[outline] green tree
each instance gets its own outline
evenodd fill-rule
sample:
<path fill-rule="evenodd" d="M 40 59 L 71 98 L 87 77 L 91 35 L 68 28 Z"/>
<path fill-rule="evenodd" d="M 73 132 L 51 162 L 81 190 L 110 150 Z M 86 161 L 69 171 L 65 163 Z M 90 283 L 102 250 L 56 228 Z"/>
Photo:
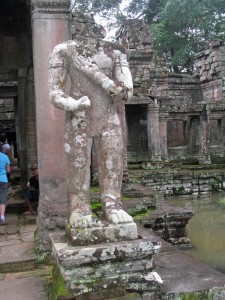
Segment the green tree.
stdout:
<path fill-rule="evenodd" d="M 185 71 L 189 73 L 193 72 L 194 66 L 195 54 L 211 40 L 217 38 L 225 40 L 225 0 L 131 0 L 123 13 L 119 8 L 122 0 L 76 0 L 74 7 L 81 10 L 99 14 L 103 17 L 108 18 L 115 16 L 117 20 L 122 20 L 126 18 L 131 18 L 135 17 L 144 18 L 151 27 L 151 32 L 156 51 L 167 59 L 171 66 L 171 71 L 177 72 L 181 72 Z"/>
<path fill-rule="evenodd" d="M 166 0 L 157 13 L 152 19 L 152 14 L 146 14 L 147 19 L 151 26 L 152 34 L 155 46 L 158 52 L 166 56 L 169 61 L 170 61 L 172 70 L 176 72 L 186 71 L 192 74 L 196 52 L 202 48 L 211 40 L 217 38 L 225 39 L 224 25 L 225 21 L 225 1 L 217 0 Z"/>

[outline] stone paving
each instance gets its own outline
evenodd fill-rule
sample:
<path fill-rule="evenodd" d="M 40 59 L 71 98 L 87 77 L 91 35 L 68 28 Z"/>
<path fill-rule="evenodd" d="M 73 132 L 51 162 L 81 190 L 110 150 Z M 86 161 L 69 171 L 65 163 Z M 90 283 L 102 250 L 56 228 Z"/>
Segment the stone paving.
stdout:
<path fill-rule="evenodd" d="M 207 265 L 197 260 L 197 259 L 183 251 L 160 239 L 152 230 L 143 228 L 142 226 L 138 226 L 138 231 L 141 236 L 151 236 L 151 241 L 160 241 L 162 244 L 162 248 L 159 254 L 154 256 L 155 266 L 155 270 L 163 280 L 162 291 L 166 296 L 161 299 L 174 299 L 179 300 L 183 299 L 220 300 L 225 300 L 225 275 L 213 269 Z M 199 295 L 198 297 L 198 293 L 205 293 L 205 296 Z M 193 295 L 191 299 L 191 293 L 196 293 Z"/>
<path fill-rule="evenodd" d="M 45 266 L 37 265 L 37 257 L 35 252 L 34 233 L 36 229 L 36 216 L 29 216 L 23 217 L 22 215 L 6 214 L 7 225 L 0 226 L 0 299 L 9 300 L 15 299 L 18 300 L 45 300 L 49 299 L 48 287 L 49 275 L 49 268 Z"/>

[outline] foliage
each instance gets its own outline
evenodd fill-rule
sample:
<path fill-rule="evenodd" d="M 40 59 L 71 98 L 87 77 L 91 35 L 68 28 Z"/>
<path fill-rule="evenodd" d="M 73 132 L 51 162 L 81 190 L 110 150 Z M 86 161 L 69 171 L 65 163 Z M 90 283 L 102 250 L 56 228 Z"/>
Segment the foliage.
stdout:
<path fill-rule="evenodd" d="M 225 198 L 223 198 L 219 200 L 219 204 L 224 205 L 225 207 Z"/>
<path fill-rule="evenodd" d="M 212 178 L 211 180 L 210 178 L 209 185 L 211 190 L 214 191 L 218 191 L 219 187 L 219 183 L 216 178 Z"/>
<path fill-rule="evenodd" d="M 224 28 L 225 14 L 225 3 L 220 0 L 169 0 L 163 1 L 165 5 L 161 8 L 155 16 L 151 15 L 146 15 L 149 21 L 152 25 L 152 34 L 156 50 L 160 53 L 165 55 L 167 59 L 171 64 L 171 70 L 177 72 L 185 71 L 189 73 L 192 73 L 194 69 L 195 54 L 211 40 L 217 38 L 224 39 L 225 35 Z"/>
<path fill-rule="evenodd" d="M 126 18 L 141 17 L 145 19 L 151 26 L 151 32 L 156 51 L 165 57 L 170 65 L 171 71 L 192 73 L 194 69 L 194 64 L 195 54 L 211 40 L 216 38 L 225 39 L 225 0 L 131 0 L 123 11 L 120 8 L 120 4 L 124 1 L 120 0 L 74 0 L 73 9 L 77 9 L 99 15 L 105 18 L 112 19 L 113 16 L 120 21 Z"/>
<path fill-rule="evenodd" d="M 122 1 L 123 0 L 109 0 L 111 1 L 105 0 L 72 0 L 71 9 L 72 11 L 77 10 L 87 13 L 91 13 L 91 14 L 100 16 L 100 17 L 108 20 L 108 26 L 111 27 L 115 26 L 115 22 L 119 22 L 125 19 L 126 18 L 122 11 L 121 12 L 120 5 Z"/>

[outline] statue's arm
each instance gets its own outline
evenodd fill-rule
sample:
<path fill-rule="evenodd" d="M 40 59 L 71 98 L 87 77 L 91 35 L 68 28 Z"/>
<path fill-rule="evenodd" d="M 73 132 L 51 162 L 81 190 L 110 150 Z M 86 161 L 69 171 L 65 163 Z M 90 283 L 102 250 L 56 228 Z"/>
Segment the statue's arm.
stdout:
<path fill-rule="evenodd" d="M 90 101 L 87 96 L 82 97 L 76 100 L 65 93 L 65 87 L 68 75 L 69 74 L 68 69 L 68 59 L 65 52 L 63 50 L 63 46 L 57 45 L 50 56 L 49 63 L 49 92 L 50 100 L 51 104 L 55 106 L 56 108 L 68 111 L 75 111 L 84 109 L 90 106 Z"/>
<path fill-rule="evenodd" d="M 90 60 L 88 61 L 84 59 L 81 55 L 77 55 L 74 61 L 76 68 L 84 74 L 87 78 L 103 88 L 107 93 L 113 96 L 118 94 L 122 91 L 123 87 L 118 83 L 120 82 L 116 82 L 108 77 L 105 73 L 101 71 L 97 65 L 97 64 Z"/>
<path fill-rule="evenodd" d="M 114 71 L 114 75 L 115 81 L 119 83 L 120 86 L 124 86 L 123 87 L 124 98 L 128 99 L 132 97 L 133 95 L 133 82 L 131 73 L 129 67 L 126 54 L 120 52 L 117 56 L 115 63 Z"/>

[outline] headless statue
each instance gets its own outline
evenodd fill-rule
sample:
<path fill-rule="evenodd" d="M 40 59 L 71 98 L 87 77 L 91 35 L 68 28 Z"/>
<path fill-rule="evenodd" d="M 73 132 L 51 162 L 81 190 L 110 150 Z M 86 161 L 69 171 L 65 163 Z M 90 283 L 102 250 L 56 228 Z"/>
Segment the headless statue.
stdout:
<path fill-rule="evenodd" d="M 123 169 L 123 144 L 121 127 L 117 111 L 117 101 L 125 101 L 132 96 L 133 84 L 125 52 L 120 45 L 102 40 L 103 28 L 95 23 L 91 18 L 85 23 L 77 17 L 72 27 L 73 40 L 62 43 L 55 47 L 50 57 L 49 73 L 50 77 L 50 101 L 56 108 L 65 110 L 66 114 L 65 123 L 64 146 L 67 162 L 67 179 L 69 194 L 70 210 L 69 225 L 74 228 L 81 228 L 101 226 L 101 222 L 93 216 L 90 205 L 90 196 L 89 192 L 90 182 L 91 149 L 94 142 L 97 152 L 99 181 L 102 207 L 106 220 L 113 224 L 133 223 L 132 217 L 124 211 L 121 201 L 121 189 Z M 65 94 L 65 87 L 68 75 L 71 80 L 71 89 L 70 94 Z"/>

